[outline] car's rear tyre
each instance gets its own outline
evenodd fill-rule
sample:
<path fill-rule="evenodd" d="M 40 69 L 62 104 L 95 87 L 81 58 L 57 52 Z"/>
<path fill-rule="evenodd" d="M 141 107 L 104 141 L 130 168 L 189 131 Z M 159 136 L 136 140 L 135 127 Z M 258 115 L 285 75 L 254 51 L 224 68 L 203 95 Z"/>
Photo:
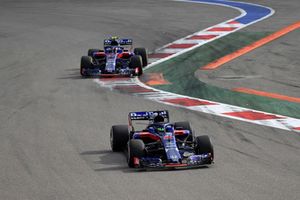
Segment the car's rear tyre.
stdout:
<path fill-rule="evenodd" d="M 97 49 L 89 49 L 88 52 L 88 56 L 91 56 L 92 57 L 95 52 L 103 52 L 103 50 Z"/>
<path fill-rule="evenodd" d="M 174 128 L 178 130 L 187 130 L 192 131 L 191 128 L 190 123 L 187 121 L 184 121 L 180 122 L 175 122 L 174 124 Z"/>
<path fill-rule="evenodd" d="M 112 150 L 116 152 L 117 151 L 121 151 L 125 149 L 129 138 L 129 134 L 128 127 L 127 125 L 113 125 L 110 132 L 110 142 Z"/>
<path fill-rule="evenodd" d="M 209 154 L 210 152 L 212 159 L 211 161 L 213 161 L 214 157 L 214 152 L 213 145 L 211 143 L 209 136 L 205 135 L 201 136 L 197 136 L 195 139 L 195 152 L 197 155 L 204 154 Z"/>
<path fill-rule="evenodd" d="M 92 62 L 92 58 L 88 56 L 83 56 L 81 57 L 80 72 L 81 76 L 85 76 L 84 72 L 83 72 L 85 68 L 89 68 L 93 65 Z"/>
<path fill-rule="evenodd" d="M 190 137 L 186 140 L 190 141 L 193 141 L 194 139 L 192 130 L 189 122 L 187 121 L 183 121 L 181 122 L 175 122 L 174 125 L 175 130 L 189 130 L 191 134 L 190 133 Z"/>
<path fill-rule="evenodd" d="M 142 63 L 143 67 L 147 66 L 148 64 L 148 57 L 147 50 L 144 48 L 135 48 L 134 50 L 134 54 L 136 55 L 140 55 L 142 58 Z"/>
<path fill-rule="evenodd" d="M 134 158 L 140 158 L 145 156 L 145 145 L 143 141 L 139 139 L 131 139 L 128 143 L 128 153 L 127 158 L 128 166 L 132 168 L 135 167 Z"/>
<path fill-rule="evenodd" d="M 129 68 L 134 69 L 138 69 L 138 71 L 135 75 L 139 76 L 143 74 L 142 60 L 141 56 L 137 55 L 135 55 L 131 57 L 130 60 L 129 64 Z"/>

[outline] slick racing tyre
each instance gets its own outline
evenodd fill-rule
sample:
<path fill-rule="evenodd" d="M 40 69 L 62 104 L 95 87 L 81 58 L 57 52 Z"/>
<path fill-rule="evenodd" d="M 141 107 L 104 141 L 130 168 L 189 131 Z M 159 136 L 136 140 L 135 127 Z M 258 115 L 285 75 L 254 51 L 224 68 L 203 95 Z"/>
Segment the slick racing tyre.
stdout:
<path fill-rule="evenodd" d="M 143 74 L 142 61 L 142 60 L 141 56 L 137 55 L 135 55 L 131 57 L 130 60 L 129 64 L 129 68 L 134 69 L 138 69 L 137 75 L 136 73 L 135 75 L 139 76 Z"/>
<path fill-rule="evenodd" d="M 131 139 L 128 144 L 128 153 L 127 158 L 128 166 L 131 168 L 135 167 L 134 160 L 134 158 L 140 158 L 145 156 L 145 145 L 143 141 L 139 139 Z"/>
<path fill-rule="evenodd" d="M 140 55 L 142 57 L 142 61 L 143 67 L 147 66 L 148 64 L 148 56 L 147 52 L 145 48 L 135 48 L 134 50 L 134 54 L 136 55 Z"/>
<path fill-rule="evenodd" d="M 117 151 L 121 151 L 125 149 L 129 138 L 128 126 L 126 125 L 116 125 L 112 126 L 110 134 L 110 142 L 112 150 L 116 152 Z"/>
<path fill-rule="evenodd" d="M 97 49 L 89 49 L 88 52 L 88 56 L 91 56 L 92 57 L 95 52 L 103 52 L 103 50 Z"/>
<path fill-rule="evenodd" d="M 210 153 L 212 157 L 212 162 L 214 158 L 214 150 L 209 137 L 206 135 L 202 135 L 204 136 L 197 136 L 195 139 L 195 151 L 197 155 L 204 154 L 208 154 Z"/>
<path fill-rule="evenodd" d="M 191 134 L 190 135 L 188 139 L 187 140 L 187 141 L 191 141 L 191 143 L 194 139 L 192 130 L 189 122 L 187 121 L 184 121 L 180 122 L 175 122 L 174 125 L 175 130 L 189 130 Z"/>
<path fill-rule="evenodd" d="M 92 58 L 88 56 L 83 56 L 81 57 L 80 72 L 81 76 L 85 76 L 84 72 L 83 72 L 85 68 L 89 68 L 92 67 L 93 63 L 92 65 Z"/>

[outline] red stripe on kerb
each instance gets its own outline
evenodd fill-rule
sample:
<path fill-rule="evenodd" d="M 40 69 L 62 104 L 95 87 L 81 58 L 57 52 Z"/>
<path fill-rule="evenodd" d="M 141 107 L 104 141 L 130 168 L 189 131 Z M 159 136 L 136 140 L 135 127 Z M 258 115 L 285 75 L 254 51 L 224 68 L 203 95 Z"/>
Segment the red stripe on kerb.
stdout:
<path fill-rule="evenodd" d="M 206 40 L 214 38 L 218 36 L 219 35 L 196 35 L 192 36 L 186 39 L 189 40 Z"/>
<path fill-rule="evenodd" d="M 157 92 L 151 89 L 146 88 L 136 85 L 132 85 L 130 86 L 116 86 L 113 88 L 122 92 L 133 93 L 142 93 L 153 92 Z"/>
<path fill-rule="evenodd" d="M 241 24 L 237 21 L 233 21 L 235 20 L 228 22 L 226 23 L 228 24 Z"/>
<path fill-rule="evenodd" d="M 233 112 L 223 113 L 223 114 L 232 116 L 246 119 L 251 120 L 261 120 L 276 119 L 280 119 L 284 117 L 275 116 L 277 115 L 268 114 L 252 111 L 244 111 L 242 112 Z"/>
<path fill-rule="evenodd" d="M 206 31 L 213 31 L 211 32 L 216 31 L 231 31 L 236 29 L 236 27 L 214 27 L 216 28 L 212 28 Z"/>
<path fill-rule="evenodd" d="M 300 131 L 300 127 L 297 127 L 293 128 L 293 130 L 295 130 Z"/>
<path fill-rule="evenodd" d="M 192 106 L 209 105 L 217 105 L 214 103 L 210 103 L 212 102 L 198 100 L 194 99 L 184 98 L 177 98 L 175 99 L 166 99 L 162 100 L 162 101 L 174 104 L 185 106 Z"/>
<path fill-rule="evenodd" d="M 197 45 L 196 43 L 194 44 L 172 44 L 166 47 L 167 48 L 189 48 L 194 46 Z"/>
<path fill-rule="evenodd" d="M 163 58 L 168 57 L 174 54 L 172 53 L 153 53 L 155 54 L 150 54 L 149 53 L 148 58 Z"/>

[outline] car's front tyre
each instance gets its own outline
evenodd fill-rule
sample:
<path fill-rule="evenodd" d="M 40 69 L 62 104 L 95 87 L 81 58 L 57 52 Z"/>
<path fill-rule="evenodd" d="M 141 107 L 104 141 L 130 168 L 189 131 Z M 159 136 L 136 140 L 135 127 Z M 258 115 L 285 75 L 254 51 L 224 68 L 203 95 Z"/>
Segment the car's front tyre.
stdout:
<path fill-rule="evenodd" d="M 144 48 L 135 48 L 134 50 L 134 54 L 136 55 L 140 55 L 142 59 L 142 63 L 143 67 L 147 66 L 148 64 L 148 57 L 147 50 Z"/>
<path fill-rule="evenodd" d="M 133 75 L 141 76 L 143 73 L 142 59 L 141 56 L 137 55 L 135 55 L 130 58 L 129 67 L 130 69 L 134 69 L 135 70 L 135 74 Z"/>
<path fill-rule="evenodd" d="M 86 68 L 90 68 L 92 65 L 92 58 L 88 56 L 83 56 L 81 57 L 80 72 L 81 76 L 86 76 L 86 73 L 85 75 L 84 71 Z"/>
<path fill-rule="evenodd" d="M 214 151 L 213 146 L 209 137 L 210 136 L 204 135 L 202 136 L 197 136 L 195 139 L 195 145 L 194 150 L 195 148 L 195 152 L 197 155 L 206 154 L 211 154 L 211 158 L 212 158 L 210 163 L 209 164 L 213 161 L 214 157 Z"/>
<path fill-rule="evenodd" d="M 145 145 L 143 141 L 139 139 L 130 139 L 128 143 L 128 152 L 127 159 L 128 165 L 130 168 L 134 168 L 136 166 L 135 163 L 134 159 L 139 159 L 145 156 Z"/>

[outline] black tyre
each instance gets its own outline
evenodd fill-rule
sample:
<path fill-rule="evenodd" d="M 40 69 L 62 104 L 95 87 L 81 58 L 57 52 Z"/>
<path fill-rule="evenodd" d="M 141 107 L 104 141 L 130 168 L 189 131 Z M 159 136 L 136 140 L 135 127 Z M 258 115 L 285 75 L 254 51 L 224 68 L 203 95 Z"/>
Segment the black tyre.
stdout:
<path fill-rule="evenodd" d="M 142 58 L 142 63 L 143 67 L 147 66 L 148 64 L 148 56 L 147 52 L 145 48 L 135 48 L 134 50 L 134 54 L 136 55 L 140 55 Z"/>
<path fill-rule="evenodd" d="M 110 134 L 110 141 L 111 147 L 113 151 L 121 151 L 125 149 L 129 138 L 129 134 L 128 127 L 127 125 L 114 125 L 116 126 L 112 126 Z"/>
<path fill-rule="evenodd" d="M 89 49 L 88 52 L 88 56 L 91 56 L 92 57 L 95 52 L 103 52 L 103 50 L 97 49 Z"/>
<path fill-rule="evenodd" d="M 214 150 L 210 140 L 209 136 L 205 135 L 201 136 L 197 136 L 195 139 L 195 151 L 197 155 L 203 154 L 207 154 L 211 153 L 212 159 L 213 161 L 214 157 Z"/>
<path fill-rule="evenodd" d="M 143 74 L 142 61 L 142 60 L 141 56 L 137 55 L 135 55 L 131 57 L 130 60 L 129 64 L 129 68 L 134 69 L 138 68 L 138 73 L 134 75 L 136 75 L 139 76 Z"/>
<path fill-rule="evenodd" d="M 92 59 L 91 57 L 87 56 L 82 56 L 81 59 L 80 70 L 80 74 L 83 76 L 85 76 L 83 72 L 83 69 L 92 67 L 93 66 Z"/>
<path fill-rule="evenodd" d="M 145 156 L 145 145 L 143 141 L 139 139 L 131 139 L 128 144 L 128 153 L 127 158 L 128 166 L 132 168 L 133 166 L 134 168 L 134 158 L 140 158 Z"/>
<path fill-rule="evenodd" d="M 191 136 L 186 140 L 190 141 L 193 141 L 194 137 L 193 138 L 193 133 L 189 122 L 188 121 L 184 121 L 182 122 L 175 122 L 174 125 L 175 130 L 189 130 L 191 134 Z"/>
<path fill-rule="evenodd" d="M 175 122 L 174 125 L 175 129 L 180 130 L 187 130 L 192 131 L 191 128 L 190 123 L 188 121 L 185 121 L 181 122 Z"/>

